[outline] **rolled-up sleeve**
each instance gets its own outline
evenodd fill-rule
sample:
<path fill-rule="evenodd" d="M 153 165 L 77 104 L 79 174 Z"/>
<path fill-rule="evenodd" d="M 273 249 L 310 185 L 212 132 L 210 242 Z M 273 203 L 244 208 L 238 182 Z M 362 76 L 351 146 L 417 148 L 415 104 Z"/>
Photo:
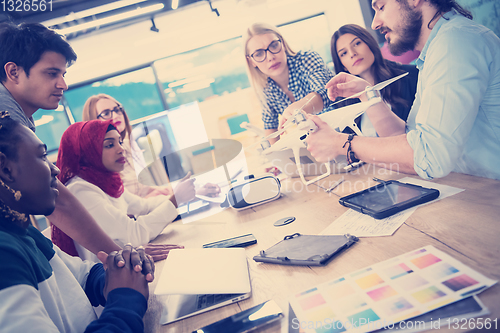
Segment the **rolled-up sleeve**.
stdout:
<path fill-rule="evenodd" d="M 472 31 L 457 33 L 450 30 L 436 36 L 430 44 L 426 55 L 424 67 L 420 71 L 416 100 L 411 112 L 409 124 L 407 131 L 407 140 L 414 152 L 414 169 L 422 178 L 427 179 L 442 177 L 453 171 L 458 160 L 461 156 L 474 124 L 484 95 L 487 89 L 490 78 L 488 65 L 492 56 L 491 52 L 485 44 L 480 42 L 476 35 Z"/>

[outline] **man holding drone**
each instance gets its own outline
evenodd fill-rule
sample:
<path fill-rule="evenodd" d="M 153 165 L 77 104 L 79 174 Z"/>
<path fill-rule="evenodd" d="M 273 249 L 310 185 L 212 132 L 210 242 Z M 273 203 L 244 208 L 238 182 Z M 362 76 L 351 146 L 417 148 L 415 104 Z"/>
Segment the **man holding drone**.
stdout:
<path fill-rule="evenodd" d="M 377 103 L 366 111 L 380 137 L 351 136 L 337 132 L 316 116 L 306 116 L 317 124 L 319 130 L 309 135 L 306 141 L 309 151 L 319 161 L 327 161 L 345 153 L 350 162 L 359 160 L 383 166 L 397 164 L 401 172 L 416 174 L 425 179 L 443 177 L 453 171 L 500 180 L 500 39 L 490 30 L 472 21 L 472 15 L 453 0 L 373 0 L 372 5 L 375 11 L 372 28 L 379 29 L 386 37 L 392 54 L 400 54 L 405 51 L 415 49 L 421 52 L 417 62 L 419 76 L 416 97 L 406 123 L 393 114 L 385 103 Z M 363 79 L 341 72 L 327 84 L 329 97 L 333 100 L 337 97 L 362 93 L 361 100 L 365 102 L 379 96 L 378 87 L 372 87 Z"/>

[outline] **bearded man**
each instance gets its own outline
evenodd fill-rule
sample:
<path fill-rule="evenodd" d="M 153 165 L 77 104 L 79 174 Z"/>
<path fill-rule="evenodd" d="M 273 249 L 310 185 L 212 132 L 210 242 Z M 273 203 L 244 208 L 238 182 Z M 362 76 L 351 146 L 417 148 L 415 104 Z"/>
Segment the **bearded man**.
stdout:
<path fill-rule="evenodd" d="M 375 11 L 372 28 L 384 34 L 392 53 L 397 55 L 409 50 L 417 50 L 421 52 L 416 64 L 419 70 L 419 74 L 416 97 L 406 123 L 393 114 L 385 103 L 377 103 L 366 111 L 377 132 L 379 137 L 355 137 L 338 133 L 317 117 L 307 116 L 316 123 L 320 130 L 310 135 L 307 140 L 308 149 L 318 161 L 331 160 L 344 153 L 350 161 L 360 160 L 386 167 L 397 167 L 397 171 L 418 175 L 425 179 L 444 177 L 452 171 L 500 180 L 500 84 L 500 39 L 490 30 L 472 20 L 472 15 L 453 0 L 373 0 L 372 6 Z M 360 78 L 341 72 L 327 84 L 329 97 L 348 96 L 362 91 L 371 85 Z M 378 96 L 372 91 L 362 95 L 360 100 L 365 101 Z"/>

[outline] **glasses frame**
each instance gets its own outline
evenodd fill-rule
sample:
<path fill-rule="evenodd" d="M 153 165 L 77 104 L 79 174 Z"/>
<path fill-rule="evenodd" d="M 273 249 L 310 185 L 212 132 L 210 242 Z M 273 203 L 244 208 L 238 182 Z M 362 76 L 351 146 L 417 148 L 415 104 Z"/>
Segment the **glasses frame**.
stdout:
<path fill-rule="evenodd" d="M 250 55 L 247 55 L 247 57 L 249 57 L 253 59 L 255 61 L 259 63 L 264 62 L 267 58 L 267 52 L 271 53 L 272 54 L 277 54 L 282 51 L 283 47 L 283 44 L 281 39 L 279 38 L 275 40 L 274 40 L 270 43 L 266 49 L 259 49 L 255 51 Z M 278 41 L 280 46 L 279 50 L 276 52 L 272 52 L 270 49 L 271 44 L 272 44 L 276 41 Z M 256 60 L 254 56 L 256 52 L 260 52 L 258 51 L 264 51 L 264 58 L 261 60 Z"/>
<path fill-rule="evenodd" d="M 107 109 L 101 112 L 97 117 L 97 119 L 101 118 L 105 120 L 108 120 L 113 118 L 113 113 L 117 114 L 124 114 L 124 109 L 122 106 L 118 105 L 112 109 Z M 105 117 L 101 114 L 108 111 L 109 111 L 111 116 L 109 117 Z"/>

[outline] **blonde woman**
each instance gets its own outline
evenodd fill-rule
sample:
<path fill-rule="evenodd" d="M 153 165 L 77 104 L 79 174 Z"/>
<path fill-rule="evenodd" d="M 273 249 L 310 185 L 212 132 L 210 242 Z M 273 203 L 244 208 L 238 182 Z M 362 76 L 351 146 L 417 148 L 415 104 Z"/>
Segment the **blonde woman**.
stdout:
<path fill-rule="evenodd" d="M 329 106 L 332 102 L 328 99 L 325 84 L 335 75 L 326 66 L 320 55 L 312 51 L 294 52 L 290 47 L 276 27 L 263 23 L 255 23 L 248 28 L 243 36 L 245 55 L 247 62 L 249 78 L 263 107 L 262 116 L 266 135 L 272 134 L 293 114 L 294 110 L 302 107 L 314 96 L 312 100 L 304 108 L 305 112 L 315 114 L 319 113 Z M 273 144 L 278 138 L 269 141 Z"/>

